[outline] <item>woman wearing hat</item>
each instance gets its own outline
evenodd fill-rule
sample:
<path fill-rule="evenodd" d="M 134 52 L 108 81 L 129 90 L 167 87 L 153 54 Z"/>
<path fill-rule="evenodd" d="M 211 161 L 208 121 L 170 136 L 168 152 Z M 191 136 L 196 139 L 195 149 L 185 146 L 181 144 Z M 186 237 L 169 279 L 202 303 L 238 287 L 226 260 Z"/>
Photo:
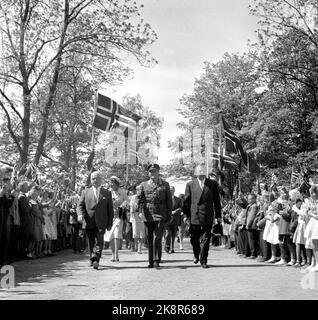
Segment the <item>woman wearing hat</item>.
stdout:
<path fill-rule="evenodd" d="M 118 254 L 120 240 L 123 238 L 123 233 L 124 213 L 127 209 L 129 200 L 127 194 L 123 189 L 119 188 L 120 183 L 120 179 L 113 175 L 110 179 L 110 190 L 112 194 L 113 206 L 114 214 L 113 219 L 113 223 L 112 227 L 110 231 L 107 230 L 105 234 L 105 241 L 110 242 L 112 251 L 112 255 L 111 262 L 119 261 L 119 252 Z"/>

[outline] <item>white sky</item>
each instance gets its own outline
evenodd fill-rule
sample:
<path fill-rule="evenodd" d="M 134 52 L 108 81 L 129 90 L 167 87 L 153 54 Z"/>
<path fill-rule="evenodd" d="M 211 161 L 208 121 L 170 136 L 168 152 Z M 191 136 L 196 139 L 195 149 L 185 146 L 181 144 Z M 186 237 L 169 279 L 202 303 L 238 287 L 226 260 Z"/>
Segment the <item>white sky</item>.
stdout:
<path fill-rule="evenodd" d="M 139 4 L 143 3 L 144 7 L 141 14 L 145 21 L 149 23 L 158 35 L 158 39 L 150 49 L 153 55 L 158 61 L 158 65 L 152 68 L 142 68 L 136 63 L 131 66 L 134 71 L 134 79 L 127 80 L 119 87 L 113 88 L 117 91 L 112 93 L 113 99 L 121 102 L 124 95 L 128 93 L 134 95 L 140 93 L 144 105 L 155 111 L 157 115 L 164 118 L 164 126 L 162 132 L 161 147 L 159 153 L 159 164 L 167 164 L 171 158 L 166 142 L 181 133 L 176 127 L 176 123 L 183 119 L 176 110 L 180 105 L 179 101 L 183 94 L 191 94 L 193 90 L 194 80 L 202 74 L 204 61 L 216 62 L 221 59 L 225 52 L 234 53 L 247 51 L 247 39 L 255 40 L 254 32 L 257 28 L 257 18 L 249 15 L 248 5 L 253 4 L 253 0 L 138 0 Z"/>

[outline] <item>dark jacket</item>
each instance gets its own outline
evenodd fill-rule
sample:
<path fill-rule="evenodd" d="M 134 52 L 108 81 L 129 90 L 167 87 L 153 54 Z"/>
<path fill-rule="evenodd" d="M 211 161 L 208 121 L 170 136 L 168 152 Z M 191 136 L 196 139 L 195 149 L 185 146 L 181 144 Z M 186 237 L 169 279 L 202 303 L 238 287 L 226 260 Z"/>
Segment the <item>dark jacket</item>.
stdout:
<path fill-rule="evenodd" d="M 142 198 L 144 199 L 142 204 L 146 221 L 160 221 L 167 222 L 170 220 L 172 208 L 172 198 L 170 190 L 170 186 L 169 183 L 159 178 L 158 184 L 155 184 L 152 180 L 145 181 L 141 183 L 142 189 Z"/>
<path fill-rule="evenodd" d="M 99 199 L 97 200 L 94 193 L 93 187 L 89 187 L 84 190 L 80 199 L 78 203 L 77 208 L 78 220 L 83 222 L 83 228 L 89 229 L 93 229 L 96 227 L 99 229 L 106 229 L 110 230 L 112 226 L 113 220 L 113 205 L 111 192 L 101 187 L 99 197 Z"/>
<path fill-rule="evenodd" d="M 247 206 L 246 213 L 246 225 L 248 229 L 257 229 L 257 227 L 258 226 L 254 225 L 254 221 L 259 210 L 257 203 L 253 203 L 255 204 L 249 205 Z"/>
<path fill-rule="evenodd" d="M 206 179 L 204 185 L 203 190 L 201 190 L 200 185 L 197 179 L 194 179 L 186 184 L 185 193 L 185 198 L 183 211 L 190 219 L 190 223 L 194 225 L 205 225 L 213 223 L 213 218 L 221 218 L 221 207 L 218 183 L 214 180 Z"/>
<path fill-rule="evenodd" d="M 169 222 L 169 225 L 174 225 L 176 226 L 181 225 L 181 218 L 182 206 L 182 202 L 180 198 L 175 196 L 173 198 L 172 205 L 172 209 L 171 218 Z"/>

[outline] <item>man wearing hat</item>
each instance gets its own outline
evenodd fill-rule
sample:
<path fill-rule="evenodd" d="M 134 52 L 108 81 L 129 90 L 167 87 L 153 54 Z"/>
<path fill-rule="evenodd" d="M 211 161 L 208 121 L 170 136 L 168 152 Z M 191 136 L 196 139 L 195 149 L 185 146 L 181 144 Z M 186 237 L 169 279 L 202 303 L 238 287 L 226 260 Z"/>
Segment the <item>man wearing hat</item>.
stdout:
<path fill-rule="evenodd" d="M 214 180 L 206 178 L 206 172 L 204 166 L 199 165 L 195 168 L 194 175 L 196 178 L 186 184 L 185 193 L 184 212 L 190 219 L 190 230 L 189 228 L 191 243 L 193 248 L 194 258 L 193 260 L 195 264 L 200 261 L 203 268 L 208 268 L 207 260 L 212 227 L 214 218 L 221 218 L 221 207 L 218 182 Z"/>
<path fill-rule="evenodd" d="M 105 230 L 111 230 L 113 219 L 113 205 L 111 192 L 102 187 L 102 176 L 100 172 L 96 171 L 91 174 L 91 186 L 85 189 L 82 194 L 77 206 L 78 221 L 83 223 L 83 230 L 85 227 L 88 240 L 90 255 L 90 265 L 94 267 L 94 269 L 98 269 L 104 243 L 104 238 Z"/>
<path fill-rule="evenodd" d="M 162 250 L 162 240 L 164 225 L 171 217 L 172 205 L 172 198 L 169 183 L 163 180 L 159 175 L 160 168 L 158 164 L 152 164 L 147 167 L 150 179 L 141 183 L 143 203 L 142 206 L 146 220 L 145 224 L 147 229 L 148 251 L 149 268 L 158 267 L 161 260 Z"/>

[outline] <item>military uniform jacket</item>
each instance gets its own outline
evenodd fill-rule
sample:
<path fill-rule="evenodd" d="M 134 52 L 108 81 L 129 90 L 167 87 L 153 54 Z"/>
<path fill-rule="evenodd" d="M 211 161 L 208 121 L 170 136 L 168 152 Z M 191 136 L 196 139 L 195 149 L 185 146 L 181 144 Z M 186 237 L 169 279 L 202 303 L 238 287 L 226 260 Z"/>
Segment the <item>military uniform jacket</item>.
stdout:
<path fill-rule="evenodd" d="M 190 218 L 190 223 L 194 225 L 205 225 L 213 223 L 213 218 L 221 218 L 221 207 L 219 191 L 218 183 L 216 181 L 208 179 L 205 180 L 203 190 L 201 188 L 197 178 L 187 183 L 185 191 L 184 213 Z"/>
<path fill-rule="evenodd" d="M 172 198 L 169 183 L 159 178 L 158 184 L 157 184 L 151 180 L 145 181 L 141 183 L 142 189 L 142 193 L 143 203 L 141 204 L 143 209 L 146 221 L 163 221 L 165 222 L 169 220 L 171 216 L 172 206 Z"/>

